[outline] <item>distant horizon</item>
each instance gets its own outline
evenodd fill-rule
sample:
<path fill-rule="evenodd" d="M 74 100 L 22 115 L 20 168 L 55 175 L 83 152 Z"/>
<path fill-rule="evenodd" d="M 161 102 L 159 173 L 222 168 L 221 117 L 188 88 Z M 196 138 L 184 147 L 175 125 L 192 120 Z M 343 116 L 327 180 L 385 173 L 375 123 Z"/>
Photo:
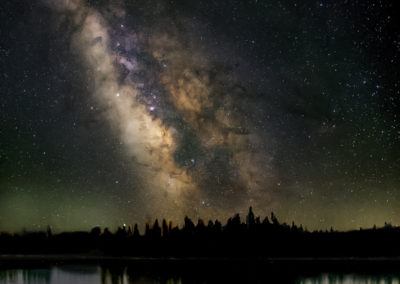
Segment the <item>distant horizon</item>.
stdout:
<path fill-rule="evenodd" d="M 135 227 L 133 226 L 138 225 L 138 228 L 141 235 L 143 235 L 145 230 L 146 225 L 149 225 L 151 229 L 157 219 L 159 226 L 164 219 L 168 225 L 171 221 L 173 227 L 177 227 L 180 229 L 182 229 L 184 225 L 183 218 L 180 223 L 175 223 L 169 219 L 161 218 L 156 218 L 152 221 L 146 222 L 145 224 L 133 223 L 124 223 L 117 225 L 108 226 L 104 226 L 94 225 L 90 227 L 78 229 L 61 230 L 55 229 L 52 225 L 47 225 L 42 228 L 33 229 L 29 229 L 23 228 L 19 230 L 13 231 L 0 230 L 0 234 L 3 233 L 9 233 L 13 234 L 24 233 L 44 232 L 50 228 L 52 232 L 57 234 L 67 232 L 89 232 L 95 228 L 100 228 L 102 232 L 106 229 L 110 230 L 110 232 L 116 232 L 118 229 L 123 228 L 129 229 L 130 226 Z M 295 225 L 303 228 L 306 232 L 323 231 L 323 232 L 332 230 L 339 232 L 347 232 L 363 230 L 378 229 L 390 227 L 395 228 L 400 228 L 400 226 L 385 221 L 383 224 L 374 224 L 368 227 L 360 227 L 356 228 L 342 229 L 336 228 L 332 226 L 328 228 L 311 229 L 306 225 L 301 223 L 297 223 L 293 220 L 288 222 L 289 221 L 280 220 L 278 216 L 272 211 L 270 214 L 265 216 L 261 216 L 255 215 L 255 218 L 260 218 L 261 222 L 266 218 L 271 221 L 271 213 L 276 217 L 280 224 L 285 224 L 289 226 Z M 184 216 L 193 221 L 196 226 L 198 222 L 201 219 L 207 227 L 208 222 L 211 221 L 214 223 L 217 221 L 221 223 L 223 227 L 226 225 L 229 219 L 239 214 L 241 223 L 246 224 L 246 215 L 236 213 L 229 217 L 224 220 L 216 219 L 205 219 L 201 218 L 193 219 L 188 216 Z"/>

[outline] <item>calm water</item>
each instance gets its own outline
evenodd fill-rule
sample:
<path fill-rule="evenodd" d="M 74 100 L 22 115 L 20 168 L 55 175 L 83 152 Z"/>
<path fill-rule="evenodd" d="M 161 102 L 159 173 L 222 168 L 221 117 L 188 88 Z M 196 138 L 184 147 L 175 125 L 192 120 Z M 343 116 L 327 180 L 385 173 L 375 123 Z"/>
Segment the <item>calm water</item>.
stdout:
<path fill-rule="evenodd" d="M 249 274 L 247 269 L 243 269 L 238 271 L 222 271 L 217 275 L 208 274 L 201 270 L 194 272 L 187 273 L 176 271 L 159 271 L 158 269 L 152 270 L 151 265 L 144 271 L 135 270 L 133 267 L 114 266 L 113 268 L 106 268 L 101 266 L 69 265 L 55 266 L 44 268 L 6 269 L 0 270 L 0 284 L 49 284 L 53 283 L 92 284 L 105 284 L 152 283 L 163 283 L 168 284 L 185 283 L 264 283 L 323 284 L 335 283 L 352 284 L 364 283 L 373 284 L 400 284 L 400 277 L 391 275 L 372 275 L 328 273 L 322 273 L 307 277 L 292 275 L 286 275 L 281 272 L 281 276 L 267 272 L 256 276 Z"/>

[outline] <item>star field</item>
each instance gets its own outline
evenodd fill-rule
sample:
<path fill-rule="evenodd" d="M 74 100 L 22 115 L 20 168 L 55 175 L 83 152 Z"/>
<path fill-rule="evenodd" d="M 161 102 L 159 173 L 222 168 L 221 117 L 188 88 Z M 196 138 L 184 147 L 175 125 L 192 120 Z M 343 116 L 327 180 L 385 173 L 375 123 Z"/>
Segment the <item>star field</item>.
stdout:
<path fill-rule="evenodd" d="M 237 212 L 245 214 L 250 204 L 258 215 L 266 215 L 273 211 L 281 220 L 305 225 L 308 229 L 356 229 L 390 222 L 396 226 L 400 223 L 400 94 L 399 69 L 400 37 L 398 21 L 398 5 L 393 1 L 272 1 L 260 0 L 238 1 L 145 1 L 44 0 L 40 1 L 8 1 L 0 4 L 1 23 L 0 38 L 0 230 L 43 229 L 49 224 L 56 230 L 88 229 L 97 225 L 113 228 L 124 223 L 144 223 L 159 218 L 170 219 L 179 224 L 185 217 L 223 220 Z"/>

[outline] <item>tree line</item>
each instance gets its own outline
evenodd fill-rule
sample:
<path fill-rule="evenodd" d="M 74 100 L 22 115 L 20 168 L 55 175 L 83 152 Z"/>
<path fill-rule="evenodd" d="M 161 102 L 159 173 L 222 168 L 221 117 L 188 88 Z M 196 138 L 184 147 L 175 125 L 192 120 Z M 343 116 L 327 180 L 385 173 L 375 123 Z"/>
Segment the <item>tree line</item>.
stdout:
<path fill-rule="evenodd" d="M 254 214 L 251 206 L 247 215 L 243 221 L 238 213 L 227 220 L 225 226 L 218 220 L 205 222 L 199 218 L 196 224 L 189 218 L 185 217 L 183 227 L 174 226 L 164 219 L 161 223 L 157 220 L 152 225 L 146 224 L 144 234 L 139 233 L 138 225 L 119 227 L 115 232 L 97 227 L 88 232 L 65 232 L 57 234 L 53 234 L 49 226 L 47 231 L 37 232 L 26 232 L 22 234 L 0 233 L 0 254 L 67 254 L 118 255 L 146 257 L 284 257 L 387 257 L 400 256 L 400 229 L 387 224 L 381 228 L 374 228 L 342 232 L 331 229 L 324 231 L 310 231 L 294 224 L 281 223 L 273 213 L 262 220 Z"/>

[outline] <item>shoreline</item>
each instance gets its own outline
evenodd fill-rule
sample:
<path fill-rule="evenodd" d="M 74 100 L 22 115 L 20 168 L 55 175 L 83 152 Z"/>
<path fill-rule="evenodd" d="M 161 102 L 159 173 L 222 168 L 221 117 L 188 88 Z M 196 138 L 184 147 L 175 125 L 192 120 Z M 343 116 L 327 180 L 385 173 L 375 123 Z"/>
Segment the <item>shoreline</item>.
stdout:
<path fill-rule="evenodd" d="M 394 257 L 156 257 L 110 256 L 102 256 L 82 254 L 4 254 L 0 256 L 0 261 L 19 261 L 17 260 L 26 261 L 48 260 L 61 261 L 108 261 L 126 261 L 130 262 L 141 261 L 169 261 L 173 262 L 186 261 L 210 261 L 214 262 L 225 261 L 229 262 L 232 261 L 249 261 L 272 262 L 341 262 L 388 262 L 386 261 L 395 262 L 400 262 L 400 256 Z"/>

